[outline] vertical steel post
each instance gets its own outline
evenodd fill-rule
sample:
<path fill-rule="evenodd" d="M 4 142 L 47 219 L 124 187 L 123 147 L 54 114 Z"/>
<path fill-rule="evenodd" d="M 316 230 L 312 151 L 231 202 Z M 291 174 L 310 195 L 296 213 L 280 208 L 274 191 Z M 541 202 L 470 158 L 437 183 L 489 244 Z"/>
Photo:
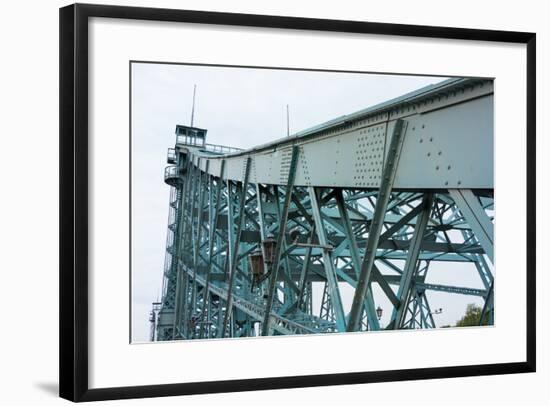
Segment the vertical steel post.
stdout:
<path fill-rule="evenodd" d="M 357 331 L 360 327 L 365 298 L 369 287 L 372 270 L 376 256 L 377 247 L 393 185 L 402 148 L 407 125 L 403 120 L 398 119 L 395 124 L 380 185 L 375 210 L 369 231 L 366 252 L 363 260 L 359 277 L 353 300 L 348 322 L 347 331 Z"/>
<path fill-rule="evenodd" d="M 404 269 L 401 278 L 397 296 L 400 302 L 398 309 L 394 309 L 390 323 L 387 328 L 401 328 L 404 322 L 405 315 L 411 293 L 413 286 L 412 281 L 417 269 L 422 240 L 429 220 L 433 203 L 433 195 L 430 193 L 426 193 L 421 204 L 423 208 L 417 219 L 413 234 L 409 247 Z"/>
<path fill-rule="evenodd" d="M 209 244 L 208 249 L 209 257 L 206 271 L 205 292 L 205 301 L 203 302 L 202 315 L 201 320 L 204 320 L 204 315 L 207 310 L 206 304 L 209 300 L 210 296 L 209 292 L 212 266 L 214 257 L 213 252 L 216 230 L 218 226 L 218 222 L 219 214 L 222 198 L 221 194 L 222 190 L 224 170 L 225 166 L 225 162 L 224 158 L 221 162 L 219 176 L 216 187 L 216 201 L 215 206 L 213 209 L 213 219 L 210 219 L 211 228 L 209 231 Z M 200 338 L 203 338 L 203 330 L 201 327 Z"/>
<path fill-rule="evenodd" d="M 485 299 L 479 322 L 479 325 L 482 326 L 485 317 L 488 313 L 489 317 L 488 324 L 493 326 L 493 300 L 494 284 L 494 280 L 493 280 L 484 299 Z"/>
<path fill-rule="evenodd" d="M 231 259 L 231 263 L 228 288 L 227 306 L 222 327 L 221 336 L 219 337 L 225 337 L 228 322 L 232 313 L 233 301 L 233 296 L 232 291 L 235 278 L 238 259 L 239 244 L 240 244 L 242 230 L 245 225 L 245 215 L 244 213 L 249 179 L 251 162 L 251 158 L 247 157 L 245 161 L 245 175 L 242 184 L 242 188 L 239 206 L 239 211 L 237 229 L 234 243 L 233 256 Z"/>
<path fill-rule="evenodd" d="M 299 147 L 293 145 L 291 160 L 286 188 L 286 192 L 282 216 L 279 219 L 279 231 L 277 236 L 274 260 L 271 272 L 268 297 L 266 302 L 264 319 L 262 325 L 262 336 L 266 336 L 270 334 L 271 314 L 274 299 L 276 295 L 278 269 L 281 258 L 281 252 L 286 230 L 291 199 L 293 191 L 299 152 Z"/>
<path fill-rule="evenodd" d="M 284 280 L 283 283 L 283 295 L 285 303 L 292 301 L 292 296 L 291 283 L 293 286 L 294 283 L 291 279 L 289 273 L 290 267 L 288 259 L 288 256 L 285 255 L 282 259 L 282 264 L 283 270 L 282 275 Z M 281 212 L 279 202 L 279 190 L 278 186 L 274 186 L 274 190 L 276 198 L 276 206 L 275 204 L 277 220 L 280 224 L 281 220 Z M 283 237 L 281 251 L 286 252 L 287 247 L 286 234 Z M 291 203 L 289 201 L 289 206 Z"/>
<path fill-rule="evenodd" d="M 322 254 L 326 277 L 329 288 L 331 301 L 335 316 L 338 331 L 345 331 L 346 329 L 345 316 L 338 284 L 338 279 L 334 267 L 333 257 L 327 248 L 328 244 L 328 241 L 323 223 L 319 201 L 319 197 L 315 188 L 310 186 L 309 190 L 312 212 L 315 223 L 315 228 L 319 241 L 320 245 L 325 246 L 322 249 Z"/>
<path fill-rule="evenodd" d="M 357 278 L 359 278 L 361 263 L 360 256 L 357 244 L 348 211 L 347 210 L 342 191 L 341 189 L 335 189 L 335 195 L 337 204 L 347 242 L 348 248 L 350 252 L 354 270 Z M 378 317 L 377 317 L 371 291 L 367 296 L 367 300 L 365 308 L 367 312 L 367 317 L 369 328 L 372 330 L 378 330 L 380 329 Z M 368 290 L 371 290 L 370 285 Z"/>
<path fill-rule="evenodd" d="M 173 244 L 174 250 L 172 253 L 172 261 L 175 262 L 176 278 L 176 287 L 174 303 L 174 315 L 172 331 L 172 339 L 175 339 L 178 333 L 181 337 L 181 332 L 179 331 L 181 322 L 181 310 L 183 298 L 182 295 L 183 281 L 182 283 L 183 275 L 181 268 L 180 259 L 181 253 L 183 233 L 186 217 L 185 211 L 186 207 L 187 196 L 186 192 L 190 181 L 188 175 L 185 184 L 178 192 L 177 206 L 177 216 L 176 221 L 177 225 L 173 233 L 174 239 Z M 191 164 L 188 157 L 187 164 L 187 176 Z"/>
<path fill-rule="evenodd" d="M 302 265 L 298 287 L 299 291 L 296 299 L 298 309 L 302 309 L 305 303 L 304 299 L 306 291 L 307 277 L 311 256 L 312 248 L 311 246 L 307 246 Z M 311 244 L 316 227 L 312 226 L 307 240 L 307 244 Z"/>
<path fill-rule="evenodd" d="M 260 230 L 260 248 L 261 246 L 261 242 L 266 239 L 266 231 L 264 221 L 264 203 L 262 200 L 262 190 L 260 184 L 256 183 L 256 193 L 258 213 Z M 266 262 L 266 258 L 262 255 L 263 263 L 263 273 L 266 274 L 268 273 L 268 266 Z"/>
<path fill-rule="evenodd" d="M 197 288 L 196 278 L 198 270 L 202 237 L 202 233 L 204 214 L 204 203 L 206 192 L 206 180 L 209 175 L 208 174 L 209 160 L 206 160 L 205 172 L 200 171 L 200 162 L 199 167 L 200 176 L 199 183 L 200 187 L 199 194 L 199 200 L 197 210 L 197 224 L 193 241 L 194 245 L 193 260 L 193 276 L 194 284 L 193 282 L 194 289 L 192 294 L 193 296 L 193 301 L 196 305 L 197 297 Z"/>

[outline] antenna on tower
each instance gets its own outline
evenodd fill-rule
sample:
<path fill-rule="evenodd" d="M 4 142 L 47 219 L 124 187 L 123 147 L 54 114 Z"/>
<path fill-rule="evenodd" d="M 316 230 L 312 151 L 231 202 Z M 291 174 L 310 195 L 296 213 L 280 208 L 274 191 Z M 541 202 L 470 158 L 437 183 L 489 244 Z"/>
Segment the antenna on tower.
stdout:
<path fill-rule="evenodd" d="M 287 117 L 287 137 L 291 136 L 290 135 L 289 126 L 289 106 L 287 103 L 286 107 Z"/>
<path fill-rule="evenodd" d="M 193 95 L 192 104 L 191 121 L 190 126 L 193 127 L 194 119 L 195 102 L 196 88 L 196 83 L 194 86 Z"/>

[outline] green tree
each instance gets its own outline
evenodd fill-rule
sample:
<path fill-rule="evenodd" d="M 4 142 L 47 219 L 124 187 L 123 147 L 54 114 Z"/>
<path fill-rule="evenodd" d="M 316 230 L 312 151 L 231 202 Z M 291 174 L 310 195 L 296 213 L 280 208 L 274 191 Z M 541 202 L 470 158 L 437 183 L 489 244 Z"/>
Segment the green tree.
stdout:
<path fill-rule="evenodd" d="M 456 326 L 457 327 L 478 326 L 481 316 L 482 310 L 483 309 L 473 303 L 467 304 L 465 315 L 461 319 L 457 321 Z M 489 316 L 488 312 L 485 316 L 482 325 L 488 325 Z"/>

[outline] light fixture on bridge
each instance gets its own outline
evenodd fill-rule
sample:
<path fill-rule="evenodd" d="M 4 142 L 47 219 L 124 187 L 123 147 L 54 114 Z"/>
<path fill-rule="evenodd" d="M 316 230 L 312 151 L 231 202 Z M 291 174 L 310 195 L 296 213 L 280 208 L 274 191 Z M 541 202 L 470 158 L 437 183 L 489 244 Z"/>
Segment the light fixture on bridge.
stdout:
<path fill-rule="evenodd" d="M 252 274 L 255 278 L 256 278 L 260 277 L 263 273 L 263 257 L 262 252 L 260 249 L 256 249 L 256 250 L 249 254 L 249 262 Z"/>
<path fill-rule="evenodd" d="M 296 227 L 292 229 L 289 234 L 290 238 L 292 244 L 296 244 L 298 241 L 300 234 L 300 229 L 297 227 Z"/>
<path fill-rule="evenodd" d="M 379 305 L 376 310 L 376 312 L 379 322 L 383 314 L 383 310 Z"/>
<path fill-rule="evenodd" d="M 273 235 L 274 234 L 269 234 L 266 239 L 262 241 L 262 246 L 263 250 L 264 260 L 266 264 L 271 265 L 274 261 L 275 249 L 276 245 L 276 241 Z"/>

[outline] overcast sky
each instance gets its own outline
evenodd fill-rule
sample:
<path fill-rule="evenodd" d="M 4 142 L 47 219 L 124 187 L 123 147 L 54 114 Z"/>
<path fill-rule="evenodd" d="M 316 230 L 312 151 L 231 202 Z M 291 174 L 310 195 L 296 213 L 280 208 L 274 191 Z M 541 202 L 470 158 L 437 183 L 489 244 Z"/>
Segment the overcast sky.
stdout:
<path fill-rule="evenodd" d="M 169 197 L 169 188 L 163 180 L 167 149 L 175 145 L 175 124 L 190 125 L 193 85 L 197 85 L 194 125 L 208 130 L 207 142 L 244 148 L 248 148 L 286 136 L 286 105 L 290 105 L 290 132 L 294 133 L 342 115 L 351 113 L 445 79 L 434 77 L 383 75 L 220 67 L 133 63 L 132 68 L 132 338 L 134 342 L 149 341 L 149 328 L 148 316 L 152 302 L 159 300 L 164 263 Z M 454 324 L 463 314 L 467 303 L 481 303 L 472 296 L 451 295 L 434 292 L 429 295 L 431 309 L 444 308 L 443 314 L 435 316 L 437 324 Z M 431 281 L 480 288 L 481 282 L 472 269 L 465 269 L 463 265 L 450 264 L 434 269 Z M 382 319 L 383 326 L 391 314 L 389 302 L 381 298 L 378 302 L 386 311 Z M 351 302 L 352 289 L 343 287 L 342 296 L 345 307 Z"/>

